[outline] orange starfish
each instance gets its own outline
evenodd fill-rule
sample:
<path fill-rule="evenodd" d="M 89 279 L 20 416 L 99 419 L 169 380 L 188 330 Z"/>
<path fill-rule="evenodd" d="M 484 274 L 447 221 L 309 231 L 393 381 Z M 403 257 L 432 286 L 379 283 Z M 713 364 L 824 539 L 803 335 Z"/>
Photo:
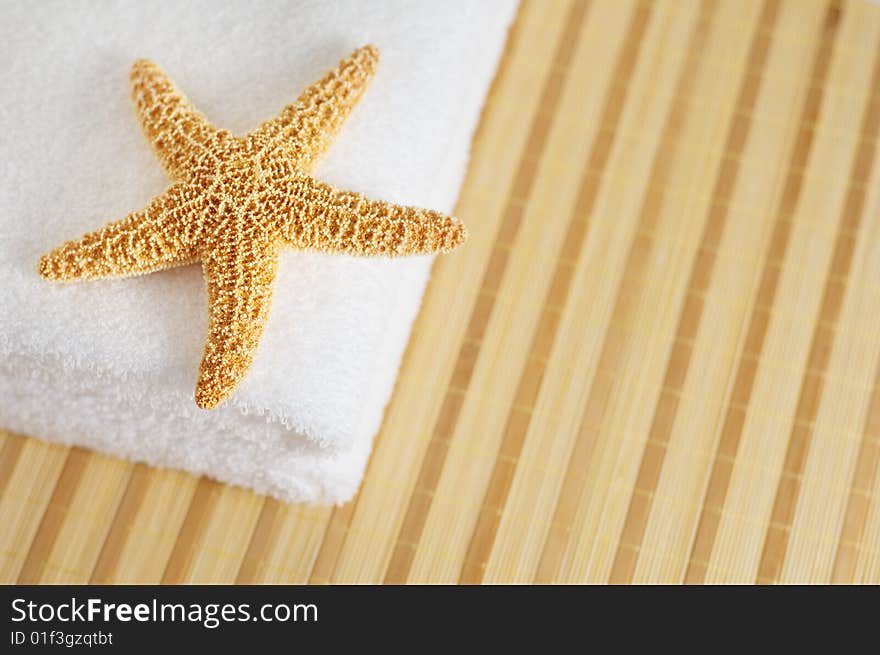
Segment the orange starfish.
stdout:
<path fill-rule="evenodd" d="M 59 247 L 41 258 L 38 272 L 45 278 L 62 281 L 144 274 L 164 268 L 202 261 L 210 305 L 209 332 L 194 397 L 199 407 L 210 410 L 229 397 L 249 369 L 267 318 L 281 246 L 355 255 L 403 255 L 447 252 L 466 240 L 466 230 L 458 220 L 440 213 L 373 200 L 360 194 L 337 190 L 308 174 L 365 91 L 378 65 L 378 49 L 369 46 L 359 49 L 301 95 L 296 102 L 246 136 L 237 137 L 210 124 L 175 87 L 159 67 L 150 61 L 136 61 L 131 73 L 133 99 L 144 132 L 174 183 L 144 209 Z"/>

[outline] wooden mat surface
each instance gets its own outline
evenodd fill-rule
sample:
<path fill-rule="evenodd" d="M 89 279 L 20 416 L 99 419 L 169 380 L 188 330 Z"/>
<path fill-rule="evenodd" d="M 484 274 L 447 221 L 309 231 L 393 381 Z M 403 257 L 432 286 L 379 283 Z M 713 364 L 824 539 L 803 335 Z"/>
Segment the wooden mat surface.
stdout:
<path fill-rule="evenodd" d="M 0 577 L 3 582 L 433 582 L 880 582 L 880 133 L 880 8 L 859 1 L 828 4 L 819 0 L 591 0 L 525 0 L 482 119 L 457 213 L 471 225 L 472 241 L 462 253 L 439 260 L 360 494 L 341 509 L 287 505 L 217 483 L 7 434 L 0 436 Z"/>

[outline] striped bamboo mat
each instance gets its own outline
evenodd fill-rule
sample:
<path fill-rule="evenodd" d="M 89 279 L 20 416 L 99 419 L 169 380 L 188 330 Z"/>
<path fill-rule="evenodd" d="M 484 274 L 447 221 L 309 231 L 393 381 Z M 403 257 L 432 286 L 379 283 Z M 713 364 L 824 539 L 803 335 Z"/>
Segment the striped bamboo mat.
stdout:
<path fill-rule="evenodd" d="M 592 0 L 529 0 L 522 6 L 481 124 L 458 212 L 471 226 L 472 240 L 463 253 L 439 261 L 360 494 L 353 502 L 336 509 L 286 505 L 214 482 L 5 434 L 0 455 L 0 579 L 7 582 L 736 582 L 880 582 L 880 153 L 880 6 L 807 0 Z"/>

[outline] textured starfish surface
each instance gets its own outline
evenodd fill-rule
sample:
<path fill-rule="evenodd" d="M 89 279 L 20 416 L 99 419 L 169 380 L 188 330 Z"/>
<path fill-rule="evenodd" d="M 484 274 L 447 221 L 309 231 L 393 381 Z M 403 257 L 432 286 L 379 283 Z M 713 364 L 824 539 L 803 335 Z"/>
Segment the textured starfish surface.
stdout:
<path fill-rule="evenodd" d="M 308 174 L 317 158 L 325 151 L 373 77 L 378 63 L 378 49 L 370 45 L 359 49 L 303 92 L 296 102 L 246 136 L 238 137 L 211 124 L 192 106 L 157 65 L 145 60 L 135 62 L 131 74 L 133 100 L 144 132 L 174 183 L 143 209 L 74 241 L 69 241 L 41 258 L 38 269 L 43 278 L 62 281 L 136 275 L 201 261 L 209 298 L 209 331 L 194 396 L 200 408 L 211 409 L 230 396 L 249 369 L 267 318 L 280 248 L 287 247 L 366 256 L 393 256 L 447 252 L 466 240 L 466 230 L 458 220 L 435 211 L 400 206 L 333 188 Z"/>

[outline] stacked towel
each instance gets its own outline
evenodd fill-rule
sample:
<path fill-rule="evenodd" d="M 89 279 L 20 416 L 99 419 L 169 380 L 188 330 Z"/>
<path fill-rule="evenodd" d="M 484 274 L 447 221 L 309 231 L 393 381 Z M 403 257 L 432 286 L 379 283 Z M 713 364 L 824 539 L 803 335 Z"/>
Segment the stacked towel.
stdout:
<path fill-rule="evenodd" d="M 198 410 L 192 395 L 207 326 L 207 302 L 200 268 L 195 265 L 131 279 L 55 284 L 44 281 L 35 273 L 38 257 L 61 242 L 128 214 L 165 188 L 169 182 L 142 135 L 129 101 L 128 70 L 138 56 L 156 60 L 212 123 L 242 134 L 272 116 L 359 44 L 375 43 L 383 50 L 379 74 L 315 174 L 334 185 L 398 203 L 452 212 L 468 159 L 469 143 L 516 7 L 513 0 L 410 3 L 404 0 L 322 2 L 202 2 L 23 4 L 6 7 L 0 30 L 0 181 L 0 427 L 52 441 L 75 444 L 155 465 L 174 467 L 254 489 L 288 501 L 343 502 L 356 492 L 430 272 L 432 258 L 366 259 L 289 251 L 282 256 L 271 313 L 253 367 L 233 398 L 215 411 Z"/>

